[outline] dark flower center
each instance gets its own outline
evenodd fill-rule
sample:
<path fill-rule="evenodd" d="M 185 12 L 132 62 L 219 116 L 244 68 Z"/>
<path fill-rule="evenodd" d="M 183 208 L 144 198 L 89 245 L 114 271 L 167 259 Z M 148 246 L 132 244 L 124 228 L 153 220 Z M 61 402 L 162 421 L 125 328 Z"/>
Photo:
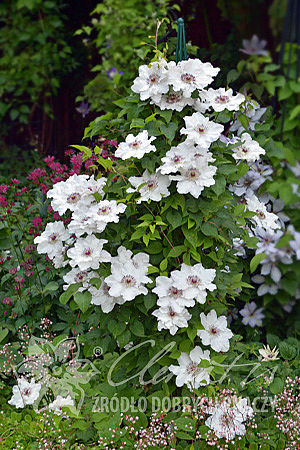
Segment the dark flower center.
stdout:
<path fill-rule="evenodd" d="M 230 100 L 229 99 L 228 97 L 224 95 L 219 95 L 221 96 L 217 96 L 215 100 L 218 103 L 226 103 Z"/>
<path fill-rule="evenodd" d="M 159 75 L 156 73 L 154 73 L 150 75 L 148 79 L 150 83 L 156 83 L 159 79 Z"/>
<path fill-rule="evenodd" d="M 186 83 L 190 83 L 189 84 L 195 81 L 195 77 L 191 74 L 187 73 L 181 75 L 181 80 Z"/>
<path fill-rule="evenodd" d="M 121 281 L 126 287 L 130 287 L 135 286 L 136 282 L 134 278 L 130 275 L 127 275 L 123 277 Z"/>
<path fill-rule="evenodd" d="M 78 193 L 73 193 L 67 197 L 67 202 L 70 203 L 75 203 L 79 201 L 81 197 L 82 196 Z"/>

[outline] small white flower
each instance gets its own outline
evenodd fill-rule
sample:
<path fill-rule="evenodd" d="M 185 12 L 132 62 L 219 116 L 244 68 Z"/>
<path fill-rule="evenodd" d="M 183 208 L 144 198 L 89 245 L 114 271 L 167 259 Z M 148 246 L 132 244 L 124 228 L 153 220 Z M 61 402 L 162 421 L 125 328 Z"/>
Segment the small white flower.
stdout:
<path fill-rule="evenodd" d="M 163 329 L 168 329 L 171 335 L 175 334 L 179 328 L 185 328 L 188 326 L 188 322 L 192 316 L 185 307 L 179 306 L 176 302 L 169 301 L 168 305 L 166 304 L 155 310 L 152 314 L 157 318 L 158 322 L 158 330 L 160 331 Z"/>
<path fill-rule="evenodd" d="M 175 286 L 173 277 L 169 278 L 165 276 L 158 276 L 156 279 L 156 287 L 151 291 L 157 294 L 159 298 L 157 302 L 158 306 L 164 306 L 175 303 L 183 307 L 190 307 L 195 305 L 195 301 L 190 297 L 185 296 L 182 289 Z"/>
<path fill-rule="evenodd" d="M 262 314 L 263 308 L 258 308 L 257 310 L 257 306 L 255 302 L 251 302 L 247 304 L 246 304 L 243 309 L 239 311 L 240 313 L 243 317 L 242 322 L 244 325 L 248 325 L 253 328 L 256 326 L 262 326 L 262 319 L 265 317 L 263 313 Z"/>
<path fill-rule="evenodd" d="M 254 140 L 251 137 L 248 133 L 243 133 L 240 138 L 242 143 L 242 144 L 232 149 L 234 153 L 233 152 L 233 157 L 237 160 L 245 160 L 249 162 L 254 162 L 260 158 L 260 155 L 264 155 L 265 154 L 265 150 Z"/>
<path fill-rule="evenodd" d="M 62 408 L 65 406 L 74 406 L 74 401 L 69 394 L 67 397 L 63 397 L 59 395 L 58 395 L 52 403 L 50 403 L 48 407 L 50 411 L 53 411 L 55 415 L 60 415 L 63 413 Z"/>
<path fill-rule="evenodd" d="M 70 265 L 74 267 L 78 266 L 80 270 L 94 269 L 98 269 L 101 262 L 111 262 L 111 255 L 107 251 L 103 250 L 103 245 L 109 241 L 102 239 L 98 239 L 93 235 L 84 238 L 79 238 L 75 243 L 74 247 L 69 249 L 67 252 L 68 257 L 70 258 Z"/>
<path fill-rule="evenodd" d="M 252 106 L 252 108 L 247 107 L 246 111 L 244 113 L 248 118 L 249 119 L 248 126 L 249 130 L 255 131 L 255 128 L 256 124 L 260 122 L 260 120 L 265 113 L 267 109 L 268 108 L 260 108 L 259 105 L 253 102 L 249 102 L 248 105 Z M 230 128 L 230 131 L 237 131 L 237 135 L 238 135 L 242 134 L 245 130 L 245 129 L 239 120 L 239 114 L 238 114 L 236 119 L 232 124 Z"/>
<path fill-rule="evenodd" d="M 194 151 L 195 147 L 193 143 L 189 142 L 184 142 L 179 144 L 175 147 L 171 147 L 166 153 L 166 154 L 162 159 L 162 164 L 158 169 L 163 175 L 168 174 L 176 172 L 183 167 L 188 163 L 190 159 L 191 151 Z"/>
<path fill-rule="evenodd" d="M 88 175 L 80 175 L 74 174 L 65 181 L 57 182 L 47 193 L 47 198 L 52 198 L 51 205 L 53 209 L 62 215 L 68 210 L 74 211 L 78 206 L 79 204 L 83 204 L 83 199 L 84 193 L 86 193 L 88 189 Z"/>
<path fill-rule="evenodd" d="M 107 224 L 111 222 L 118 223 L 119 221 L 119 214 L 123 213 L 126 209 L 126 205 L 122 203 L 118 203 L 114 200 L 104 200 L 92 205 L 90 208 L 90 214 L 93 222 L 96 224 L 97 232 L 102 232 L 105 228 Z"/>
<path fill-rule="evenodd" d="M 192 141 L 187 140 L 171 148 L 162 159 L 162 165 L 156 170 L 164 174 L 168 174 L 177 172 L 180 170 L 188 168 L 194 160 L 196 164 L 200 161 L 211 162 L 215 161 L 211 153 L 207 149 L 200 146 L 194 144 Z"/>
<path fill-rule="evenodd" d="M 210 412 L 212 415 L 206 420 L 205 425 L 206 425 L 213 430 L 218 438 L 224 438 L 229 441 L 234 439 L 236 435 L 239 436 L 246 434 L 246 429 L 243 423 L 246 419 L 252 417 L 254 413 L 252 408 L 247 405 L 247 399 L 241 399 L 236 404 L 232 406 L 229 402 L 225 400 L 214 407 L 212 407 Z"/>
<path fill-rule="evenodd" d="M 65 229 L 63 222 L 55 222 L 51 223 L 48 223 L 43 233 L 39 236 L 35 237 L 34 242 L 37 246 L 37 251 L 41 254 L 46 253 L 50 259 L 52 259 L 61 253 L 63 249 L 63 241 L 65 241 L 70 237 L 70 233 Z"/>
<path fill-rule="evenodd" d="M 210 345 L 212 349 L 218 352 L 227 352 L 230 346 L 229 341 L 233 336 L 233 334 L 230 329 L 227 328 L 227 320 L 225 316 L 221 316 L 218 318 L 215 310 L 212 310 L 206 315 L 203 313 L 200 314 L 201 322 L 205 330 L 198 330 L 197 334 L 200 338 L 203 345 Z"/>
<path fill-rule="evenodd" d="M 297 261 L 298 260 L 300 260 L 300 232 L 294 231 L 293 232 L 293 240 L 290 241 L 289 244 L 292 249 L 295 253 Z"/>
<path fill-rule="evenodd" d="M 135 189 L 131 188 L 127 189 L 127 192 L 139 192 L 141 196 L 137 201 L 138 204 L 144 201 L 152 200 L 155 201 L 160 201 L 162 197 L 166 197 L 170 195 L 169 189 L 167 189 L 171 182 L 168 176 L 162 175 L 158 172 L 151 174 L 146 169 L 141 177 L 130 177 L 128 180 Z"/>
<path fill-rule="evenodd" d="M 238 93 L 234 97 L 232 89 L 227 90 L 224 88 L 220 88 L 216 90 L 209 88 L 208 90 L 200 91 L 199 94 L 200 99 L 206 104 L 208 108 L 210 107 L 214 109 L 214 111 L 218 112 L 222 111 L 226 109 L 230 111 L 235 111 L 239 110 L 240 106 L 245 100 L 244 94 Z"/>
<path fill-rule="evenodd" d="M 169 72 L 169 82 L 173 87 L 174 91 L 182 91 L 185 97 L 191 97 L 192 92 L 197 89 L 202 89 L 212 82 L 214 77 L 216 76 L 220 69 L 219 68 L 215 68 L 209 63 L 204 63 L 197 59 L 188 59 L 187 61 L 182 61 L 177 64 L 175 62 L 171 62 L 168 64 Z"/>
<path fill-rule="evenodd" d="M 281 228 L 278 222 L 278 218 L 275 214 L 268 212 L 266 206 L 261 202 L 258 199 L 255 195 L 250 196 L 252 197 L 246 199 L 246 204 L 247 210 L 257 213 L 250 219 L 255 222 L 257 226 L 263 228 L 267 230 L 273 230 Z"/>
<path fill-rule="evenodd" d="M 13 386 L 13 397 L 7 402 L 11 405 L 16 406 L 16 408 L 23 408 L 27 405 L 31 405 L 38 399 L 41 387 L 41 383 L 35 383 L 35 379 L 31 379 L 30 384 L 23 376 L 17 380 L 17 385 Z"/>
<path fill-rule="evenodd" d="M 148 65 L 143 65 L 139 67 L 139 76 L 135 79 L 131 89 L 134 92 L 139 94 L 142 101 L 146 100 L 151 97 L 156 97 L 156 98 L 162 94 L 166 94 L 169 90 L 168 77 L 167 62 L 163 59 L 158 62 L 153 62 Z"/>
<path fill-rule="evenodd" d="M 184 96 L 182 91 L 177 91 L 177 92 L 172 89 L 166 94 L 164 94 L 157 98 L 153 97 L 151 103 L 153 103 L 157 105 L 162 110 L 169 109 L 171 110 L 182 111 L 185 106 L 190 106 L 194 105 L 194 99 L 192 98 L 188 98 Z"/>
<path fill-rule="evenodd" d="M 216 173 L 217 169 L 215 166 L 209 165 L 205 159 L 200 158 L 193 161 L 188 165 L 181 169 L 179 169 L 180 175 L 173 175 L 169 176 L 170 180 L 177 181 L 177 189 L 178 193 L 183 194 L 189 193 L 196 198 L 198 198 L 205 187 L 211 186 L 215 184 L 214 176 Z"/>
<path fill-rule="evenodd" d="M 182 128 L 180 131 L 181 134 L 187 135 L 187 138 L 197 144 L 208 148 L 212 142 L 216 141 L 220 136 L 224 129 L 224 126 L 220 124 L 211 121 L 199 112 L 196 112 L 189 116 L 184 117 L 186 128 Z"/>
<path fill-rule="evenodd" d="M 207 294 L 206 290 L 212 291 L 216 289 L 216 285 L 212 283 L 216 275 L 216 271 L 213 269 L 205 269 L 201 263 L 196 264 L 193 266 L 189 266 L 183 263 L 180 271 L 176 270 L 171 273 L 171 276 L 175 286 L 183 291 L 183 295 L 188 299 L 195 299 L 201 304 L 205 303 Z"/>
<path fill-rule="evenodd" d="M 210 362 L 210 354 L 209 350 L 203 351 L 198 345 L 188 354 L 185 352 L 183 352 L 178 359 L 179 366 L 172 365 L 168 368 L 172 373 L 176 375 L 176 385 L 181 388 L 185 383 L 190 390 L 197 389 L 201 386 L 209 385 L 210 379 L 209 372 L 206 368 L 198 367 L 202 360 L 206 360 Z"/>
<path fill-rule="evenodd" d="M 111 271 L 111 275 L 104 280 L 109 287 L 109 295 L 115 297 L 122 297 L 126 301 L 133 300 L 136 296 L 141 294 L 145 295 L 149 292 L 144 285 L 152 281 L 147 275 L 149 264 L 149 255 L 140 253 L 132 258 L 132 252 L 128 253 L 129 251 L 122 247 L 118 256 L 113 258 L 112 257 Z"/>
<path fill-rule="evenodd" d="M 279 349 L 278 351 L 275 346 L 272 351 L 269 345 L 265 346 L 264 344 L 263 348 L 258 350 L 259 352 L 263 357 L 262 361 L 269 361 L 278 360 L 279 358 L 277 357 L 279 353 Z"/>
<path fill-rule="evenodd" d="M 82 206 L 73 212 L 71 221 L 68 226 L 68 230 L 77 237 L 81 237 L 82 235 L 86 233 L 90 235 L 94 233 L 103 231 L 104 228 L 100 231 L 95 221 L 92 216 L 91 206 L 86 207 Z"/>
<path fill-rule="evenodd" d="M 95 200 L 93 194 L 99 194 L 102 198 L 104 194 L 103 188 L 106 184 L 107 180 L 104 176 L 95 180 L 93 175 L 91 175 L 88 181 L 87 186 L 87 191 L 83 193 L 83 198 L 85 205 L 93 203 Z"/>
<path fill-rule="evenodd" d="M 90 287 L 89 290 L 92 296 L 91 304 L 98 305 L 96 306 L 101 306 L 101 308 L 104 313 L 108 313 L 111 312 L 116 304 L 123 304 L 125 301 L 123 297 L 114 297 L 109 294 L 110 288 L 102 278 L 102 282 L 100 288 L 98 289 L 95 287 Z"/>
<path fill-rule="evenodd" d="M 98 274 L 96 272 L 90 271 L 84 271 L 79 269 L 75 267 L 70 271 L 66 274 L 63 277 L 63 279 L 66 284 L 65 283 L 62 289 L 67 290 L 70 285 L 78 283 L 82 283 L 82 287 L 79 288 L 79 291 L 83 291 L 87 289 L 90 285 L 89 281 L 93 278 L 99 278 Z"/>
<path fill-rule="evenodd" d="M 115 156 L 124 160 L 134 157 L 140 159 L 146 154 L 152 151 L 156 151 L 156 147 L 150 143 L 157 138 L 153 137 L 148 137 L 148 131 L 144 130 L 136 136 L 129 134 L 126 138 L 125 142 L 120 143 L 115 153 Z"/>

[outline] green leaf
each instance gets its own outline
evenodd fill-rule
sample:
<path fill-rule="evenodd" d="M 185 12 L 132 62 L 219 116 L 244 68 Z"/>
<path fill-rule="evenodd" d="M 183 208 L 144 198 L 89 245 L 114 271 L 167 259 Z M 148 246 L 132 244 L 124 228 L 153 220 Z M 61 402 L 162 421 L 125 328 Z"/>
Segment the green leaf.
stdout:
<path fill-rule="evenodd" d="M 184 226 L 182 230 L 184 235 L 187 240 L 195 249 L 199 246 L 201 245 L 202 241 L 201 236 L 200 238 L 199 233 L 197 230 L 193 229 L 189 229 L 185 227 Z"/>
<path fill-rule="evenodd" d="M 75 302 L 78 306 L 80 310 L 84 313 L 87 311 L 90 305 L 92 297 L 91 293 L 88 291 L 84 291 L 86 292 L 77 292 L 74 296 L 74 300 Z"/>
<path fill-rule="evenodd" d="M 286 360 L 290 360 L 294 359 L 297 355 L 297 350 L 294 346 L 290 345 L 285 342 L 280 342 L 279 345 L 280 355 Z"/>
<path fill-rule="evenodd" d="M 300 113 L 300 105 L 296 105 L 298 106 L 295 106 L 292 110 L 290 114 L 289 119 L 292 120 L 297 117 Z"/>
<path fill-rule="evenodd" d="M 244 114 L 239 114 L 238 116 L 238 120 L 245 129 L 248 130 L 249 125 L 249 121 L 250 119 Z"/>
<path fill-rule="evenodd" d="M 5 328 L 1 327 L 0 328 L 0 342 L 2 342 L 8 334 L 9 332 L 9 330 Z"/>
<path fill-rule="evenodd" d="M 159 111 L 159 115 L 164 118 L 167 124 L 169 123 L 172 117 L 173 110 L 169 110 L 165 109 L 167 110 L 161 110 Z"/>
<path fill-rule="evenodd" d="M 202 232 L 207 236 L 212 236 L 217 237 L 218 235 L 218 230 L 217 226 L 212 223 L 208 222 L 204 222 L 200 227 Z"/>
<path fill-rule="evenodd" d="M 215 183 L 212 187 L 212 189 L 216 194 L 218 196 L 225 191 L 226 184 L 226 180 L 225 177 L 218 175 L 215 179 Z"/>
<path fill-rule="evenodd" d="M 240 203 L 242 204 L 237 205 L 234 210 L 234 214 L 235 216 L 239 216 L 244 212 L 245 208 L 245 204 L 244 203 Z"/>
<path fill-rule="evenodd" d="M 52 292 L 57 291 L 59 287 L 58 283 L 57 283 L 53 281 L 52 281 L 48 283 L 45 287 L 43 291 L 43 293 Z"/>
<path fill-rule="evenodd" d="M 65 305 L 74 294 L 78 291 L 79 287 L 81 287 L 81 283 L 77 283 L 69 286 L 66 291 L 62 294 L 61 294 L 59 299 L 60 303 L 64 304 Z"/>
<path fill-rule="evenodd" d="M 167 268 L 168 264 L 168 260 L 167 259 L 163 259 L 160 264 L 160 269 L 163 273 Z"/>
<path fill-rule="evenodd" d="M 236 81 L 239 77 L 240 75 L 238 71 L 234 69 L 233 69 L 229 71 L 227 75 L 227 84 L 231 84 L 229 83 Z"/>
<path fill-rule="evenodd" d="M 166 217 L 169 223 L 172 227 L 173 230 L 182 224 L 182 215 L 177 211 L 173 209 L 171 209 L 166 213 Z"/>
<path fill-rule="evenodd" d="M 283 390 L 284 384 L 283 380 L 281 378 L 277 377 L 275 377 L 273 382 L 270 385 L 270 390 L 273 394 L 277 394 L 281 392 Z"/>
<path fill-rule="evenodd" d="M 177 130 L 177 124 L 171 122 L 167 125 L 163 124 L 164 125 L 161 125 L 160 129 L 162 133 L 167 139 L 167 140 L 171 142 L 174 139 L 176 130 Z"/>
<path fill-rule="evenodd" d="M 92 150 L 85 146 L 77 145 L 70 145 L 70 146 L 75 148 L 79 150 L 88 158 L 90 158 L 92 155 Z"/>
<path fill-rule="evenodd" d="M 138 320 L 136 320 L 138 319 L 134 320 L 133 324 L 130 328 L 131 332 L 135 335 L 141 337 L 145 336 L 143 324 Z"/>
<path fill-rule="evenodd" d="M 145 121 L 143 119 L 137 118 L 135 119 L 133 119 L 130 126 L 130 129 L 135 128 L 144 128 L 145 124 Z"/>
<path fill-rule="evenodd" d="M 253 273 L 256 269 L 262 260 L 265 259 L 266 256 L 265 253 L 262 253 L 255 255 L 250 262 L 250 272 Z"/>

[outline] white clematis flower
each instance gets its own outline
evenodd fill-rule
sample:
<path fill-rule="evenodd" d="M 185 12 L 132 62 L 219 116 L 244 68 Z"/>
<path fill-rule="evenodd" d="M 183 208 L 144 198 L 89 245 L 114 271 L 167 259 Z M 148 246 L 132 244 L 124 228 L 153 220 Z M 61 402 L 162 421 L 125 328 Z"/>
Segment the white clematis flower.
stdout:
<path fill-rule="evenodd" d="M 114 200 L 103 200 L 95 204 L 90 207 L 90 213 L 92 220 L 96 225 L 97 232 L 102 232 L 105 228 L 107 224 L 111 222 L 118 223 L 119 221 L 119 214 L 123 213 L 126 209 L 126 205 L 122 203 L 118 203 Z"/>
<path fill-rule="evenodd" d="M 50 259 L 52 259 L 57 256 L 60 255 L 63 250 L 63 241 L 67 241 L 70 237 L 70 233 L 66 229 L 63 222 L 54 222 L 52 223 L 48 223 L 43 233 L 39 236 L 35 237 L 34 242 L 37 246 L 37 251 L 41 254 L 46 253 Z"/>
<path fill-rule="evenodd" d="M 68 210 L 74 211 L 78 206 L 80 204 L 84 204 L 83 200 L 84 194 L 88 193 L 88 175 L 80 175 L 74 174 L 65 181 L 61 181 L 55 184 L 52 189 L 47 192 L 47 197 L 52 198 L 51 205 L 53 209 L 62 215 Z"/>
<path fill-rule="evenodd" d="M 149 255 L 142 253 L 140 253 L 132 257 L 132 252 L 122 247 L 118 249 L 118 256 L 112 258 L 111 271 L 111 275 L 107 277 L 104 281 L 109 287 L 109 295 L 115 297 L 122 297 L 126 301 L 133 300 L 136 296 L 141 294 L 145 295 L 149 292 L 144 285 L 152 281 L 147 275 L 149 264 Z"/>
<path fill-rule="evenodd" d="M 252 197 L 246 199 L 246 204 L 247 210 L 251 211 L 257 214 L 250 219 L 255 222 L 257 226 L 263 228 L 267 230 L 272 230 L 279 229 L 280 227 L 278 218 L 275 214 L 268 212 L 266 206 L 261 202 L 258 199 L 255 195 L 250 196 Z"/>
<path fill-rule="evenodd" d="M 212 349 L 218 352 L 227 352 L 229 349 L 229 340 L 234 336 L 230 329 L 227 328 L 227 320 L 225 316 L 221 316 L 218 318 L 215 310 L 212 310 L 206 315 L 203 313 L 200 314 L 201 322 L 205 330 L 198 330 L 197 334 L 200 338 L 203 345 L 210 345 Z"/>
<path fill-rule="evenodd" d="M 196 264 L 193 266 L 189 266 L 183 263 L 180 271 L 178 270 L 173 271 L 171 274 L 172 279 L 175 286 L 183 291 L 183 296 L 189 299 L 195 299 L 201 304 L 205 303 L 207 294 L 206 290 L 212 291 L 216 289 L 216 285 L 212 283 L 216 275 L 216 271 L 213 269 L 205 269 L 201 263 Z"/>
<path fill-rule="evenodd" d="M 243 423 L 246 419 L 253 417 L 254 413 L 253 409 L 247 405 L 247 399 L 240 399 L 236 404 L 232 405 L 226 400 L 218 404 L 214 407 L 210 408 L 210 412 L 212 415 L 207 419 L 205 423 L 209 428 L 213 430 L 218 438 L 224 438 L 229 441 L 234 439 L 236 435 L 241 436 L 246 434 L 246 429 Z"/>
<path fill-rule="evenodd" d="M 83 271 L 78 268 L 75 267 L 70 271 L 66 274 L 63 277 L 63 279 L 66 284 L 65 283 L 62 289 L 67 290 L 70 285 L 78 283 L 82 283 L 82 287 L 79 288 L 80 293 L 81 292 L 89 288 L 90 284 L 89 281 L 93 278 L 99 278 L 99 276 L 96 272 L 90 271 Z"/>
<path fill-rule="evenodd" d="M 176 385 L 181 388 L 184 384 L 187 385 L 190 390 L 197 389 L 201 386 L 209 385 L 210 381 L 210 377 L 209 372 L 206 368 L 198 367 L 202 360 L 206 360 L 210 362 L 210 351 L 208 350 L 203 351 L 198 345 L 188 354 L 185 352 L 183 352 L 178 359 L 179 366 L 172 365 L 168 368 L 172 373 L 176 375 Z"/>
<path fill-rule="evenodd" d="M 93 218 L 91 210 L 92 206 L 88 206 L 86 207 L 82 206 L 76 210 L 72 214 L 72 219 L 68 226 L 69 233 L 77 235 L 75 237 L 80 237 L 86 233 L 90 235 L 94 233 L 103 231 L 104 228 L 100 230 L 97 226 L 97 224 Z"/>
<path fill-rule="evenodd" d="M 133 84 L 131 88 L 133 92 L 138 93 L 142 101 L 146 100 L 152 97 L 158 97 L 162 94 L 166 94 L 169 90 L 168 73 L 168 66 L 166 60 L 162 59 L 159 61 L 153 62 L 148 65 L 143 65 L 139 67 L 139 76 L 135 79 Z"/>
<path fill-rule="evenodd" d="M 62 415 L 63 412 L 62 409 L 65 406 L 73 406 L 75 405 L 74 401 L 69 394 L 67 397 L 63 397 L 59 395 L 58 395 L 52 403 L 50 403 L 48 407 L 50 411 L 52 411 L 57 415 Z"/>
<path fill-rule="evenodd" d="M 190 307 L 195 305 L 195 301 L 191 297 L 189 298 L 185 296 L 182 289 L 178 287 L 176 287 L 174 281 L 173 277 L 169 278 L 165 276 L 158 276 L 156 279 L 156 287 L 151 291 L 157 294 L 159 298 L 157 302 L 158 306 L 167 306 L 171 301 L 171 304 L 177 304 L 183 307 Z"/>
<path fill-rule="evenodd" d="M 185 106 L 193 106 L 194 104 L 194 99 L 192 98 L 188 98 L 184 96 L 182 91 L 177 91 L 177 92 L 172 89 L 166 94 L 164 94 L 159 97 L 152 97 L 152 99 L 151 103 L 156 104 L 162 110 L 170 109 L 171 110 L 182 111 Z"/>
<path fill-rule="evenodd" d="M 181 134 L 187 135 L 187 138 L 197 144 L 208 148 L 212 142 L 218 140 L 220 136 L 224 129 L 224 126 L 220 124 L 211 121 L 202 114 L 198 112 L 196 112 L 189 116 L 184 117 L 186 128 L 182 128 L 180 131 Z"/>
<path fill-rule="evenodd" d="M 135 189 L 131 188 L 127 189 L 127 192 L 139 192 L 141 196 L 137 201 L 137 205 L 143 201 L 153 200 L 154 201 L 160 201 L 162 197 L 166 197 L 170 195 L 169 189 L 167 189 L 171 182 L 168 176 L 163 175 L 158 172 L 151 174 L 146 169 L 141 177 L 130 177 L 128 180 Z"/>
<path fill-rule="evenodd" d="M 265 154 L 265 150 L 254 140 L 251 137 L 248 133 L 243 133 L 240 138 L 242 143 L 242 144 L 232 149 L 234 153 L 233 154 L 232 156 L 237 160 L 245 160 L 251 163 L 257 161 L 260 157 L 260 155 L 264 155 Z"/>
<path fill-rule="evenodd" d="M 103 244 L 107 243 L 108 241 L 104 239 L 98 239 L 93 235 L 83 238 L 79 238 L 75 243 L 74 247 L 70 248 L 67 252 L 68 257 L 70 258 L 70 265 L 74 267 L 78 266 L 80 270 L 94 269 L 98 269 L 101 262 L 111 262 L 111 255 L 107 251 L 103 250 Z"/>
<path fill-rule="evenodd" d="M 204 63 L 198 59 L 189 59 L 185 61 L 182 61 L 177 64 L 173 61 L 168 63 L 169 75 L 169 82 L 173 87 L 174 91 L 181 91 L 185 97 L 191 97 L 192 92 L 197 89 L 202 89 L 212 82 L 214 77 L 216 76 L 220 69 L 219 68 L 215 68 L 209 63 Z"/>
<path fill-rule="evenodd" d="M 245 96 L 239 92 L 234 96 L 231 88 L 227 90 L 224 88 L 220 88 L 216 90 L 209 88 L 208 90 L 204 90 L 199 92 L 199 96 L 202 101 L 206 104 L 207 108 L 213 108 L 213 111 L 220 112 L 226 109 L 230 111 L 235 111 L 239 110 L 240 106 L 245 100 Z"/>
<path fill-rule="evenodd" d="M 177 189 L 178 193 L 183 194 L 189 193 L 196 198 L 198 198 L 205 187 L 211 186 L 215 184 L 214 175 L 216 174 L 217 168 L 214 166 L 208 164 L 206 160 L 198 158 L 197 160 L 189 162 L 191 163 L 178 171 L 181 173 L 178 175 L 173 175 L 169 176 L 170 180 L 177 181 Z"/>
<path fill-rule="evenodd" d="M 99 289 L 93 286 L 89 288 L 89 292 L 91 293 L 92 297 L 91 304 L 98 305 L 96 306 L 101 306 L 101 308 L 104 313 L 108 313 L 111 312 L 116 304 L 123 304 L 125 301 L 123 297 L 114 297 L 109 294 L 110 288 L 102 278 L 102 282 L 101 285 Z"/>
<path fill-rule="evenodd" d="M 23 376 L 17 380 L 17 385 L 13 386 L 13 397 L 7 402 L 11 405 L 16 406 L 16 408 L 23 408 L 27 405 L 31 405 L 38 399 L 41 387 L 41 383 L 35 383 L 35 379 L 31 379 L 30 384 Z"/>
<path fill-rule="evenodd" d="M 146 154 L 152 151 L 156 151 L 156 147 L 150 143 L 157 138 L 155 137 L 149 137 L 148 133 L 145 129 L 136 136 L 129 134 L 126 138 L 125 142 L 120 143 L 115 153 L 115 156 L 124 160 L 134 157 L 140 159 Z"/>
<path fill-rule="evenodd" d="M 167 329 L 169 330 L 171 335 L 175 334 L 179 328 L 185 328 L 188 326 L 188 322 L 192 316 L 185 307 L 180 306 L 176 303 L 170 300 L 169 304 L 165 304 L 151 313 L 157 318 L 158 322 L 158 330 Z"/>

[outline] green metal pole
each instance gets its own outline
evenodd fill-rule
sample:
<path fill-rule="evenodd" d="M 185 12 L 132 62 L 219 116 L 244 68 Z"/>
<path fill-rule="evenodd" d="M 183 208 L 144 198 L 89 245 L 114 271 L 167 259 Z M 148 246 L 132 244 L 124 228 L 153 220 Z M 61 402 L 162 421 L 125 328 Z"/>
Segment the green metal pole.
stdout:
<path fill-rule="evenodd" d="M 185 30 L 184 24 L 184 20 L 183 18 L 179 18 L 177 22 L 178 24 L 177 42 L 176 49 L 176 64 L 180 61 L 188 59 L 186 47 Z"/>

